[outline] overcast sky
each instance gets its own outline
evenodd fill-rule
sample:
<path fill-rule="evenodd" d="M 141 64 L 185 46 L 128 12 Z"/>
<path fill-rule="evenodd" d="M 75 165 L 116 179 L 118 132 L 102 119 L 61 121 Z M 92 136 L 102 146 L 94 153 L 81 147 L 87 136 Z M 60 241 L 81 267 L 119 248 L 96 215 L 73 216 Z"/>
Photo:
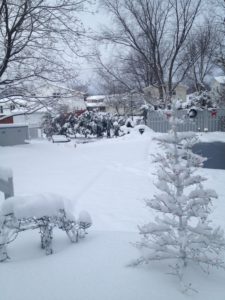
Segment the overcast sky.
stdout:
<path fill-rule="evenodd" d="M 110 24 L 110 19 L 100 7 L 98 3 L 98 1 L 97 0 L 95 5 L 90 6 L 90 12 L 85 12 L 79 15 L 80 18 L 83 23 L 85 28 L 86 28 L 87 32 L 95 33 L 99 32 L 102 25 L 106 25 Z M 80 67 L 80 74 L 81 80 L 85 81 L 89 80 L 93 83 L 90 87 L 90 92 L 93 93 L 99 93 L 98 89 L 96 89 L 97 85 L 95 75 L 95 70 L 94 66 L 85 59 L 79 59 Z M 91 51 L 91 47 L 93 47 L 94 43 L 95 42 L 90 40 L 84 50 L 87 53 Z M 106 47 L 104 47 L 102 51 L 102 55 L 106 57 L 108 57 L 110 54 Z"/>
<path fill-rule="evenodd" d="M 79 16 L 86 30 L 91 32 L 95 32 L 99 31 L 100 25 L 99 21 L 103 20 L 104 23 L 104 15 L 99 12 L 98 8 L 98 4 L 94 5 L 90 7 L 90 12 L 88 12 L 80 13 Z M 82 81 L 86 81 L 93 78 L 93 72 L 94 74 L 93 66 L 88 63 L 86 59 L 79 58 L 78 60 L 76 59 L 77 60 L 79 64 L 78 69 L 79 74 Z M 92 44 L 90 40 L 83 48 L 83 53 L 87 53 L 91 50 Z"/>

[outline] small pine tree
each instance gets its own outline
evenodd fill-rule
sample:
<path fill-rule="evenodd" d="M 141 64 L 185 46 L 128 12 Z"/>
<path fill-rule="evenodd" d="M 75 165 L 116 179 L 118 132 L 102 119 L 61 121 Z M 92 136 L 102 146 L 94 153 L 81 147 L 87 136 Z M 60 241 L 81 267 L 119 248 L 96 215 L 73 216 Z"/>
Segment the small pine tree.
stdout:
<path fill-rule="evenodd" d="M 142 256 L 131 265 L 136 265 L 152 261 L 169 260 L 176 261 L 172 266 L 172 273 L 178 276 L 183 286 L 188 287 L 184 284 L 183 277 L 185 268 L 190 261 L 198 264 L 202 267 L 206 266 L 208 271 L 208 266 L 217 267 L 224 267 L 224 263 L 220 256 L 220 252 L 225 248 L 224 232 L 219 228 L 213 229 L 209 219 L 211 200 L 218 197 L 216 193 L 213 189 L 205 189 L 202 183 L 207 179 L 199 175 L 195 174 L 196 170 L 203 165 L 205 159 L 198 155 L 193 153 L 191 149 L 193 145 L 197 142 L 197 138 L 195 134 L 190 132 L 177 132 L 177 125 L 179 121 L 175 116 L 175 109 L 173 109 L 171 120 L 171 131 L 167 134 L 162 135 L 156 139 L 162 146 L 166 152 L 156 155 L 154 161 L 159 163 L 156 186 L 160 192 L 151 199 L 145 201 L 147 206 L 159 213 L 154 221 L 139 227 L 140 233 L 143 239 L 135 245 L 141 250 Z"/>

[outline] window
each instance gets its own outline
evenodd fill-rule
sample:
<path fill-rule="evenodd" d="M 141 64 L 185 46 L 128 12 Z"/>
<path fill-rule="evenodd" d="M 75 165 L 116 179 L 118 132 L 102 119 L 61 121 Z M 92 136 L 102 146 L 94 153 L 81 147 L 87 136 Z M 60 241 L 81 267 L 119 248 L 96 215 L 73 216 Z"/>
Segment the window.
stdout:
<path fill-rule="evenodd" d="M 60 98 L 60 96 L 61 96 L 59 92 L 54 92 L 53 95 L 54 98 Z"/>
<path fill-rule="evenodd" d="M 13 111 L 11 110 L 15 110 L 15 105 L 13 104 L 10 105 L 10 110 Z"/>

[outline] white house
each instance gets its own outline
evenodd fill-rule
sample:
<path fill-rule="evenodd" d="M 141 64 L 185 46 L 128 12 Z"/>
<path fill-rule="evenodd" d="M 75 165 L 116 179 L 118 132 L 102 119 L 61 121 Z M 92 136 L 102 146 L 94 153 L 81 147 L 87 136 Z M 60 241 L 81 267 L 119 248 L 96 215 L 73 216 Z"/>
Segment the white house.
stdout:
<path fill-rule="evenodd" d="M 92 95 L 94 96 L 90 96 L 86 97 L 85 102 L 87 109 L 91 111 L 97 109 L 98 111 L 105 112 L 106 110 L 105 96 L 103 95 Z"/>
<path fill-rule="evenodd" d="M 87 109 L 86 104 L 84 100 L 86 94 L 83 92 L 79 91 L 59 85 L 50 83 L 47 83 L 41 87 L 41 94 L 45 99 L 46 97 L 48 102 L 49 100 L 52 108 L 57 108 L 61 106 L 67 106 L 69 111 L 84 111 Z"/>
<path fill-rule="evenodd" d="M 187 89 L 189 88 L 185 85 L 180 83 L 175 87 L 172 97 L 173 100 L 179 100 L 186 101 L 187 93 Z M 159 93 L 159 89 L 156 87 L 151 85 L 145 88 L 144 87 L 144 92 L 147 96 L 153 100 L 158 100 L 160 97 Z"/>
<path fill-rule="evenodd" d="M 211 92 L 214 94 L 219 94 L 224 91 L 225 87 L 225 76 L 217 76 L 216 78 L 215 76 L 211 83 Z"/>
<path fill-rule="evenodd" d="M 44 115 L 47 111 L 47 109 L 39 104 L 30 103 L 27 101 L 20 99 L 14 99 L 14 98 L 10 100 L 4 99 L 0 99 L 0 124 L 10 124 L 16 126 L 23 126 L 28 125 L 30 133 L 30 138 L 37 137 L 41 137 L 41 129 L 40 129 L 42 121 Z"/>
<path fill-rule="evenodd" d="M 225 105 L 225 76 L 215 76 L 211 83 L 211 92 L 212 100 L 216 102 L 215 103 L 221 107 L 224 107 Z"/>

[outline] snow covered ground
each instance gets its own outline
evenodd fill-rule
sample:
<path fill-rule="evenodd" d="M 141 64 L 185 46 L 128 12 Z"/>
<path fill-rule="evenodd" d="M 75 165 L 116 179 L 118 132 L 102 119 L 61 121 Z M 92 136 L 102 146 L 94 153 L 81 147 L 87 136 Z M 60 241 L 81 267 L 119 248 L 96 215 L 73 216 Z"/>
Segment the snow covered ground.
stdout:
<path fill-rule="evenodd" d="M 151 154 L 160 151 L 157 144 L 151 138 L 156 134 L 149 131 L 142 135 L 135 133 L 117 139 L 103 140 L 93 143 L 74 146 L 74 142 L 63 144 L 55 144 L 45 141 L 33 141 L 29 144 L 11 147 L 0 147 L 0 166 L 13 168 L 15 195 L 38 193 L 57 193 L 69 198 L 73 201 L 75 215 L 84 209 L 89 211 L 93 220 L 93 225 L 89 230 L 88 236 L 78 244 L 70 244 L 64 233 L 59 231 L 55 231 L 54 246 L 55 254 L 46 257 L 40 248 L 38 232 L 33 231 L 21 233 L 15 242 L 9 245 L 9 253 L 11 260 L 0 265 L 0 300 L 66 300 L 70 299 L 83 300 L 115 300 L 119 299 L 128 300 L 177 300 L 190 299 L 209 300 L 213 299 L 220 300 L 225 300 L 225 272 L 220 270 L 212 270 L 209 276 L 194 266 L 189 271 L 187 275 L 199 292 L 190 296 L 184 295 L 179 292 L 177 279 L 166 274 L 168 270 L 167 262 L 153 264 L 143 267 L 132 268 L 126 266 L 131 260 L 137 258 L 139 253 L 130 243 L 139 240 L 137 226 L 154 217 L 154 213 L 149 211 L 145 208 L 143 199 L 152 196 L 156 190 L 153 183 L 155 179 L 153 174 L 155 167 L 151 162 Z M 200 173 L 208 177 L 207 186 L 215 189 L 219 195 L 219 199 L 214 202 L 212 217 L 214 224 L 220 224 L 225 230 L 225 170 L 202 169 Z M 199 137 L 204 141 L 225 141 L 225 133 L 204 133 Z"/>

